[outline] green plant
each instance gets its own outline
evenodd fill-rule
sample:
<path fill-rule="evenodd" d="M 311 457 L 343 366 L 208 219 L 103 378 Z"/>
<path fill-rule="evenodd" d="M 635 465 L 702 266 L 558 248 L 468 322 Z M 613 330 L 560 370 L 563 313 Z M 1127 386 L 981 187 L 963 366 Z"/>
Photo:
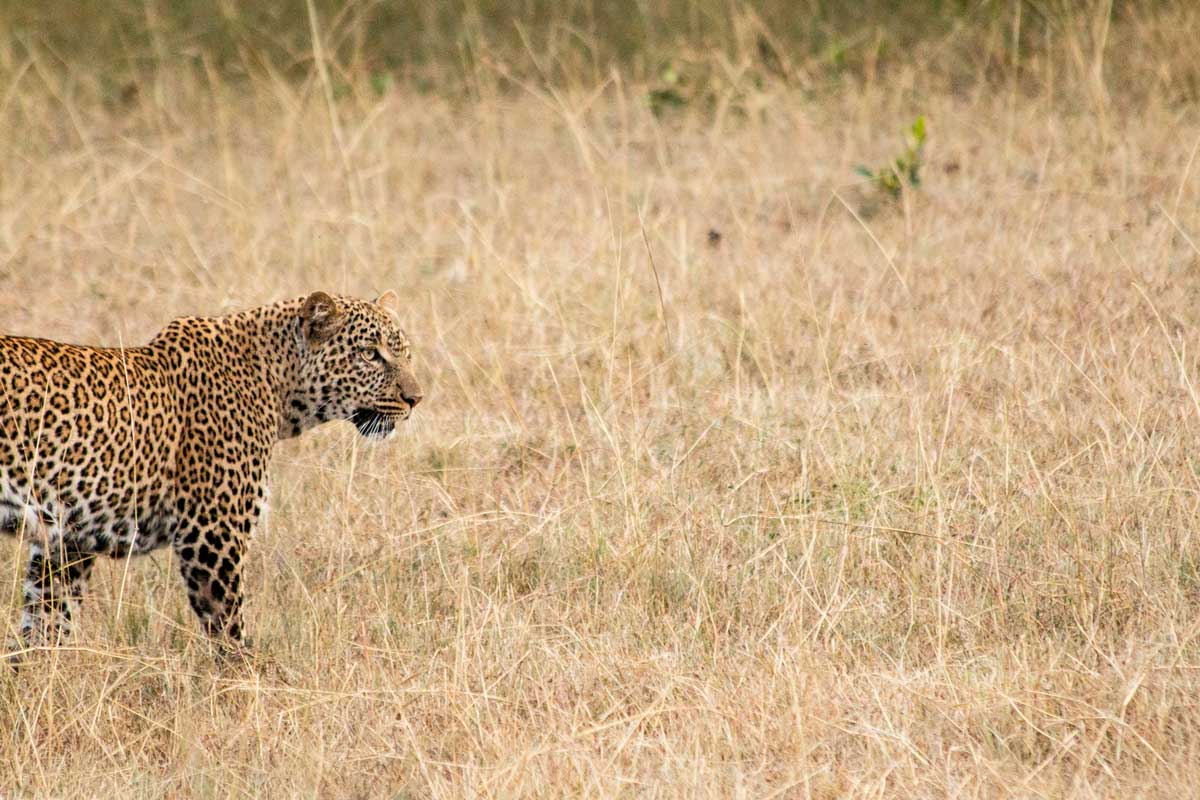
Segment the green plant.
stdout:
<path fill-rule="evenodd" d="M 920 169 L 922 162 L 922 153 L 926 138 L 926 126 L 924 116 L 919 116 L 910 127 L 906 134 L 905 150 L 889 164 L 875 170 L 860 164 L 854 170 L 869 180 L 881 194 L 886 194 L 894 199 L 898 199 L 905 184 L 914 188 L 920 186 Z"/>
<path fill-rule="evenodd" d="M 688 100 L 683 92 L 683 88 L 687 81 L 674 66 L 667 66 L 661 72 L 659 85 L 650 89 L 647 93 L 646 100 L 653 114 L 658 117 L 668 110 L 681 108 L 687 104 Z"/>

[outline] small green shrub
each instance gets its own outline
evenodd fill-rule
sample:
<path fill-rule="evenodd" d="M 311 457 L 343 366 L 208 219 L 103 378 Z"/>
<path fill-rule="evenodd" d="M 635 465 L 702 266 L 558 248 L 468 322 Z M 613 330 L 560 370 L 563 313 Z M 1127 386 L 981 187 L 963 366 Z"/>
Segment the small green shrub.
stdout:
<path fill-rule="evenodd" d="M 922 164 L 922 153 L 926 138 L 926 126 L 924 116 L 919 116 L 906 133 L 905 150 L 890 163 L 874 171 L 864 165 L 858 165 L 854 170 L 866 178 L 880 193 L 899 200 L 904 185 L 914 188 L 920 186 L 920 168 Z"/>
<path fill-rule="evenodd" d="M 659 83 L 647 92 L 646 101 L 655 117 L 660 117 L 666 111 L 680 108 L 688 104 L 688 99 L 683 92 L 686 80 L 674 66 L 668 66 L 661 71 Z"/>

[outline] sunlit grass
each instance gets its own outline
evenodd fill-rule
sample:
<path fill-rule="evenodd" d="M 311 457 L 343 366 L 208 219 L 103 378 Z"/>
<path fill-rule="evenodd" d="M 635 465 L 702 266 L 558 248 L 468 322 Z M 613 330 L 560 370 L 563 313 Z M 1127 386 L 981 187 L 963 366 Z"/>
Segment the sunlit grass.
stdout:
<path fill-rule="evenodd" d="M 120 598 L 121 564 L 100 564 L 75 641 L 0 679 L 0 793 L 63 796 L 813 796 L 818 797 L 1187 796 L 1200 778 L 1196 667 L 1200 665 L 1196 320 L 1200 262 L 1200 123 L 1170 74 L 1159 89 L 1090 83 L 1095 54 L 1080 45 L 1080 66 L 1029 64 L 1019 85 L 956 87 L 917 68 L 810 95 L 785 82 L 719 84 L 715 100 L 654 115 L 644 85 L 613 75 L 573 89 L 483 83 L 467 98 L 389 88 L 326 93 L 318 75 L 303 83 L 164 71 L 122 101 L 35 58 L 0 92 L 0 326 L 4 331 L 107 344 L 142 342 L 175 315 L 215 314 L 320 289 L 362 295 L 398 290 L 427 397 L 397 441 L 369 447 L 340 424 L 277 448 L 270 510 L 247 568 L 253 664 L 226 668 L 207 654 L 167 552 L 135 562 Z M 929 125 L 919 188 L 879 204 L 853 168 L 892 157 L 897 134 L 922 114 Z M 1114 31 L 1114 41 L 1171 41 L 1169 25 Z M 4 583 L 15 623 L 20 556 L 8 546 Z M 1138 64 L 1160 57 L 1144 49 L 1106 55 Z"/>

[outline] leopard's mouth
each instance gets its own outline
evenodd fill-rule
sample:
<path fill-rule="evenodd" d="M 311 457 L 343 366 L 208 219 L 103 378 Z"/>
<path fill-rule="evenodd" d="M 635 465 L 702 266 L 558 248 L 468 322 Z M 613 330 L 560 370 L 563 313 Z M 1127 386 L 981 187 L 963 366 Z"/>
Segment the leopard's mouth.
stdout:
<path fill-rule="evenodd" d="M 394 432 L 396 420 L 392 416 L 374 409 L 364 407 L 355 410 L 350 418 L 361 435 L 369 439 L 385 439 Z"/>

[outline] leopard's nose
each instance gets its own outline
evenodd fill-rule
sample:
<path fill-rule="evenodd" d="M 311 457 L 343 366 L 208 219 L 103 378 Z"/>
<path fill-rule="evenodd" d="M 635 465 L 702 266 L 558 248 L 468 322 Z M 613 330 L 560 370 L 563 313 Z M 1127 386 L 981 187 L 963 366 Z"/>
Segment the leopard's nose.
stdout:
<path fill-rule="evenodd" d="M 423 399 L 423 393 L 417 391 L 412 393 L 406 392 L 401 395 L 404 402 L 412 409 Z"/>

